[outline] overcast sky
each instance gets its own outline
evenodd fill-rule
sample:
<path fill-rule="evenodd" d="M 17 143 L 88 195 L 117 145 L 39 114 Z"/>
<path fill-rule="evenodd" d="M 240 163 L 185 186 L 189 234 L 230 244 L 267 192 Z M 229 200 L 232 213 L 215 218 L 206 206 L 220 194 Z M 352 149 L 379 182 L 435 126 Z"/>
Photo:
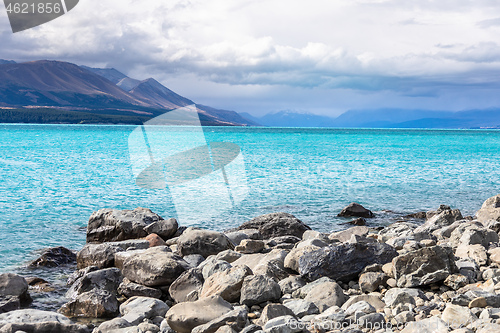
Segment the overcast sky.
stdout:
<path fill-rule="evenodd" d="M 0 7 L 0 58 L 21 61 L 44 59 L 62 60 L 91 66 L 113 67 L 132 77 L 139 79 L 154 77 L 171 89 L 197 102 L 215 107 L 258 114 L 287 109 L 334 115 L 350 109 L 401 108 L 416 108 L 442 110 L 457 110 L 500 106 L 500 0 L 248 0 L 81 0 L 77 7 L 62 17 L 34 29 L 12 34 L 4 7 Z"/>

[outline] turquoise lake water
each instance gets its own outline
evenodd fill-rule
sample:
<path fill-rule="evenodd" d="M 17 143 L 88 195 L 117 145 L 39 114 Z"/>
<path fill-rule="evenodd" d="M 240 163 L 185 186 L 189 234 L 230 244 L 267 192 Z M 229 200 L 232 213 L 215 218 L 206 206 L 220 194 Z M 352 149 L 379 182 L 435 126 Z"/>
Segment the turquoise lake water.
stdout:
<path fill-rule="evenodd" d="M 36 257 L 40 249 L 61 245 L 77 250 L 85 243 L 85 227 L 90 213 L 101 208 L 132 209 L 139 206 L 150 208 L 165 218 L 175 217 L 180 198 L 185 212 L 192 208 L 193 216 L 180 219 L 180 225 L 194 225 L 221 230 L 234 227 L 251 218 L 266 213 L 282 211 L 292 213 L 316 230 L 327 231 L 339 229 L 344 221 L 335 216 L 349 202 L 358 202 L 377 213 L 377 218 L 369 223 L 373 225 L 390 223 L 399 216 L 413 212 L 432 209 L 444 203 L 460 209 L 464 215 L 473 215 L 486 198 L 500 193 L 500 130 L 422 130 L 312 129 L 204 127 L 205 140 L 232 142 L 240 146 L 244 170 L 231 179 L 231 168 L 226 169 L 231 181 L 247 191 L 242 200 L 224 211 L 218 204 L 203 205 L 211 195 L 218 200 L 222 192 L 215 185 L 212 192 L 196 193 L 194 185 L 184 190 L 182 197 L 168 189 L 142 189 L 136 185 L 129 150 L 129 137 L 136 126 L 44 125 L 0 125 L 0 270 L 5 271 L 21 265 Z M 200 216 L 200 207 L 208 211 Z"/>

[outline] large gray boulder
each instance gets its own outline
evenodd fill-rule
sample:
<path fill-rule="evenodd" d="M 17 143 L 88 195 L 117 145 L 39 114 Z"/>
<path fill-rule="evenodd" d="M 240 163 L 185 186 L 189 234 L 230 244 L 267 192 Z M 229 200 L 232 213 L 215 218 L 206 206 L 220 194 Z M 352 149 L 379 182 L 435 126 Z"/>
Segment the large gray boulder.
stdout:
<path fill-rule="evenodd" d="M 394 258 L 392 262 L 394 274 L 398 287 L 416 287 L 444 280 L 451 274 L 455 273 L 458 270 L 455 264 L 453 250 L 449 248 L 437 246 L 432 246 L 412 251 Z"/>
<path fill-rule="evenodd" d="M 176 303 L 179 303 L 191 301 L 196 301 L 203 286 L 204 280 L 200 268 L 192 268 L 182 273 L 170 286 L 169 289 L 169 293 Z"/>
<path fill-rule="evenodd" d="M 140 249 L 147 249 L 149 246 L 149 242 L 145 240 L 127 240 L 125 241 L 104 243 L 98 244 L 87 244 L 78 252 L 76 257 L 77 263 L 77 268 L 80 269 L 90 266 L 96 266 L 100 268 L 114 267 L 115 263 L 115 254 L 119 252 L 125 251 L 129 248 Z"/>
<path fill-rule="evenodd" d="M 372 212 L 361 205 L 357 203 L 350 203 L 349 205 L 342 209 L 342 211 L 337 215 L 340 217 L 357 217 L 370 218 L 374 216 Z"/>
<path fill-rule="evenodd" d="M 91 329 L 85 326 L 75 324 L 69 319 L 62 314 L 34 309 L 24 309 L 9 312 L 4 314 L 0 314 L 0 332 L 10 333 L 21 332 L 40 332 L 63 333 L 71 332 L 74 333 L 90 333 Z"/>
<path fill-rule="evenodd" d="M 189 333 L 196 327 L 207 323 L 226 314 L 234 309 L 232 305 L 219 296 L 213 296 L 204 298 L 194 302 L 187 302 L 179 303 L 170 308 L 166 314 L 165 317 L 170 327 L 177 332 L 182 333 Z"/>
<path fill-rule="evenodd" d="M 7 297 L 11 296 L 19 300 L 20 305 L 31 303 L 31 298 L 28 293 L 28 284 L 24 277 L 11 273 L 0 274 L 0 297 Z"/>
<path fill-rule="evenodd" d="M 500 194 L 495 196 L 488 198 L 483 204 L 480 210 L 476 214 L 476 219 L 481 222 L 496 221 L 500 221 Z"/>
<path fill-rule="evenodd" d="M 76 298 L 65 304 L 59 309 L 59 312 L 69 317 L 103 318 L 110 318 L 115 316 L 118 312 L 118 302 L 115 293 L 99 289 L 93 289 L 79 294 Z"/>
<path fill-rule="evenodd" d="M 299 260 L 299 273 L 309 281 L 313 281 L 322 277 L 328 277 L 336 280 L 345 281 L 349 281 L 357 276 L 366 266 L 374 264 L 384 264 L 391 261 L 398 254 L 394 248 L 386 244 L 380 243 L 368 243 L 361 242 L 357 243 L 345 243 L 337 245 L 333 245 L 319 249 L 315 251 L 305 253 Z"/>
<path fill-rule="evenodd" d="M 275 237 L 290 235 L 301 238 L 303 234 L 306 230 L 310 230 L 310 227 L 305 224 L 294 216 L 290 214 L 281 212 L 279 213 L 273 213 L 262 215 L 244 223 L 238 228 L 239 230 L 248 229 L 258 229 L 264 239 L 269 239 Z"/>
<path fill-rule="evenodd" d="M 191 228 L 187 228 L 177 241 L 177 246 L 179 253 L 183 256 L 194 254 L 199 254 L 206 258 L 210 255 L 214 255 L 225 250 L 233 248 L 233 245 L 225 235 L 219 232 Z"/>
<path fill-rule="evenodd" d="M 153 223 L 163 220 L 160 216 L 154 213 L 150 209 L 144 208 L 137 208 L 132 210 L 101 209 L 95 212 L 90 216 L 87 229 L 87 243 L 95 242 L 99 243 L 104 242 L 109 242 L 146 237 L 148 233 L 143 229 Z"/>
<path fill-rule="evenodd" d="M 276 301 L 280 299 L 281 295 L 281 289 L 278 283 L 271 278 L 263 275 L 250 275 L 245 278 L 242 285 L 240 303 L 246 305 L 250 306 L 260 304 L 269 301 Z"/>
<path fill-rule="evenodd" d="M 98 289 L 105 290 L 111 293 L 116 293 L 118 287 L 122 281 L 122 275 L 119 269 L 115 268 L 110 268 L 89 272 L 82 277 L 77 280 L 73 284 L 66 293 L 66 297 L 70 299 L 75 299 L 81 294 L 85 292 L 89 291 L 93 289 Z"/>
<path fill-rule="evenodd" d="M 229 302 L 237 302 L 240 298 L 240 293 L 244 279 L 247 275 L 252 275 L 252 271 L 246 265 L 239 265 L 225 271 L 218 272 L 212 275 L 206 280 L 200 293 L 200 298 L 218 295 Z"/>
<path fill-rule="evenodd" d="M 137 283 L 150 287 L 170 285 L 176 279 L 186 270 L 190 268 L 189 266 L 181 257 L 171 253 L 169 248 L 165 246 L 157 246 L 128 258 L 124 261 L 122 271 L 123 275 L 131 281 Z"/>

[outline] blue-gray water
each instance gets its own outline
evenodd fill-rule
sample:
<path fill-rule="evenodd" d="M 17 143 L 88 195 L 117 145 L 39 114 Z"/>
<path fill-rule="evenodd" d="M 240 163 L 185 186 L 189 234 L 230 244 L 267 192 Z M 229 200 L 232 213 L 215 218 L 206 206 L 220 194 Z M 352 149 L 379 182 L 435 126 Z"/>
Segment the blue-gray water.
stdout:
<path fill-rule="evenodd" d="M 463 214 L 473 215 L 485 199 L 500 192 L 500 182 L 498 171 L 500 163 L 500 131 L 488 130 L 399 130 L 311 129 L 204 127 L 206 141 L 226 141 L 238 144 L 241 148 L 244 160 L 249 193 L 241 204 L 219 215 L 179 223 L 223 230 L 236 226 L 253 217 L 270 212 L 283 211 L 294 214 L 315 229 L 325 231 L 336 230 L 344 220 L 335 217 L 341 208 L 354 200 L 379 213 L 377 223 L 391 222 L 395 216 L 435 208 L 440 204 L 448 204 L 461 209 Z M 61 245 L 77 250 L 84 244 L 86 222 L 93 211 L 104 207 L 130 209 L 141 206 L 150 208 L 165 218 L 177 216 L 168 190 L 145 190 L 136 186 L 128 150 L 128 139 L 135 126 L 44 125 L 0 125 L 0 270 L 5 271 L 25 263 L 36 256 L 38 250 L 47 247 Z M 196 205 L 196 193 L 192 193 L 193 205 Z M 395 213 L 381 212 L 389 209 Z"/>

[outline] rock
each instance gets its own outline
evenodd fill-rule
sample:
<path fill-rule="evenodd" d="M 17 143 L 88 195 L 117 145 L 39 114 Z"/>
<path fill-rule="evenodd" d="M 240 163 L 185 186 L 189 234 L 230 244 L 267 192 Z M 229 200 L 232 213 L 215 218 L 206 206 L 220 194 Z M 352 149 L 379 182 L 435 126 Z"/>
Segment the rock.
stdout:
<path fill-rule="evenodd" d="M 358 325 L 371 330 L 376 331 L 384 328 L 386 323 L 385 320 L 384 315 L 380 313 L 372 313 L 365 315 L 361 316 L 358 320 Z"/>
<path fill-rule="evenodd" d="M 322 312 L 328 308 L 332 306 L 342 306 L 345 301 L 345 296 L 341 287 L 335 282 L 325 282 L 313 288 L 307 295 L 304 300 L 312 302 L 316 305 L 320 312 Z"/>
<path fill-rule="evenodd" d="M 163 220 L 160 216 L 145 208 L 138 208 L 131 210 L 101 209 L 91 215 L 89 219 L 87 230 L 87 243 L 97 242 L 100 243 L 142 238 L 148 235 L 144 228 L 152 223 Z"/>
<path fill-rule="evenodd" d="M 202 262 L 206 260 L 204 257 L 198 254 L 193 254 L 191 255 L 187 255 L 183 257 L 184 261 L 185 261 L 189 264 L 191 268 L 195 268 L 199 266 Z M 226 261 L 228 260 L 217 258 L 217 259 Z M 226 250 L 229 251 L 231 250 Z"/>
<path fill-rule="evenodd" d="M 453 274 L 451 275 L 450 275 L 445 279 L 444 284 L 445 285 L 453 289 L 453 290 L 457 290 L 465 286 L 469 283 L 469 281 L 467 277 L 461 274 Z"/>
<path fill-rule="evenodd" d="M 76 263 L 76 255 L 73 251 L 61 246 L 59 247 L 50 248 L 44 251 L 41 256 L 29 264 L 29 267 L 55 267 L 72 264 Z"/>
<path fill-rule="evenodd" d="M 361 313 L 366 314 L 375 313 L 376 309 L 369 303 L 365 301 L 361 301 L 354 303 L 348 307 L 345 311 L 346 316 L 351 316 L 356 314 L 357 313 Z"/>
<path fill-rule="evenodd" d="M 149 246 L 149 242 L 144 240 L 127 240 L 127 241 L 96 244 L 86 244 L 77 254 L 77 268 L 80 269 L 90 266 L 96 266 L 100 268 L 105 268 L 114 266 L 115 253 L 128 250 L 126 249 L 132 247 L 136 249 L 147 249 Z"/>
<path fill-rule="evenodd" d="M 354 278 L 367 266 L 373 264 L 384 264 L 390 261 L 397 256 L 397 252 L 391 246 L 381 243 L 343 243 L 345 244 L 333 245 L 303 254 L 299 261 L 299 273 L 308 280 L 312 281 L 324 276 L 329 277 L 335 280 L 348 281 Z"/>
<path fill-rule="evenodd" d="M 263 265 L 267 262 L 273 262 L 279 264 L 280 268 L 284 268 L 284 262 L 285 258 L 290 251 L 279 249 L 274 249 L 267 253 L 247 254 L 242 256 L 231 264 L 236 265 L 245 265 L 249 267 L 253 272 L 258 265 Z"/>
<path fill-rule="evenodd" d="M 382 310 L 384 309 L 386 305 L 378 296 L 374 295 L 357 295 L 350 298 L 342 305 L 342 309 L 345 310 L 349 308 L 352 305 L 358 302 L 364 301 L 368 303 L 374 307 L 377 311 Z"/>
<path fill-rule="evenodd" d="M 74 333 L 90 333 L 91 329 L 85 326 L 75 324 L 63 315 L 58 313 L 33 309 L 27 309 L 23 310 L 15 310 L 4 314 L 0 314 L 0 331 L 5 333 L 24 332 L 37 332 L 65 333 L 69 332 Z"/>
<path fill-rule="evenodd" d="M 309 292 L 318 286 L 324 283 L 335 282 L 335 281 L 327 277 L 323 277 L 311 282 L 310 282 L 305 285 L 293 293 L 293 297 L 297 298 L 305 298 Z"/>
<path fill-rule="evenodd" d="M 191 228 L 188 228 L 179 238 L 177 242 L 179 252 L 183 256 L 191 254 L 200 254 L 206 258 L 210 255 L 218 254 L 220 252 L 232 248 L 232 245 L 228 238 L 223 234 L 218 232 Z"/>
<path fill-rule="evenodd" d="M 302 332 L 302 329 L 293 316 L 282 316 L 280 317 L 274 318 L 268 321 L 263 327 L 263 331 L 267 333 L 291 333 Z"/>
<path fill-rule="evenodd" d="M 451 274 L 457 271 L 454 260 L 454 255 L 451 249 L 438 246 L 424 248 L 401 255 L 393 259 L 394 273 L 398 287 L 414 287 L 426 285 L 444 280 Z"/>
<path fill-rule="evenodd" d="M 349 224 L 357 226 L 365 226 L 366 224 L 366 219 L 362 217 L 359 217 L 359 218 L 352 220 L 346 223 Z"/>
<path fill-rule="evenodd" d="M 31 303 L 31 298 L 28 292 L 28 284 L 24 277 L 11 273 L 0 274 L 0 297 L 6 297 L 11 300 L 4 300 L 12 305 L 12 300 L 11 296 L 18 298 L 20 306 L 25 305 Z"/>
<path fill-rule="evenodd" d="M 268 301 L 276 301 L 280 299 L 281 295 L 281 291 L 280 287 L 277 282 L 270 278 L 266 276 L 260 275 L 253 275 L 249 276 L 246 276 L 243 282 L 241 290 L 241 296 L 240 303 L 250 306 L 262 303 Z"/>
<path fill-rule="evenodd" d="M 468 306 L 470 308 L 484 308 L 488 305 L 486 299 L 483 297 L 477 297 L 470 302 Z"/>
<path fill-rule="evenodd" d="M 164 240 L 159 236 L 158 235 L 153 233 L 154 234 L 150 234 L 144 239 L 147 240 L 149 243 L 149 247 L 161 246 L 165 246 L 166 244 Z"/>
<path fill-rule="evenodd" d="M 284 305 L 291 310 L 292 310 L 295 315 L 301 318 L 302 317 L 308 315 L 317 314 L 320 312 L 318 308 L 313 302 L 300 299 L 292 299 L 292 300 L 284 302 Z"/>
<path fill-rule="evenodd" d="M 154 222 L 144 227 L 144 231 L 148 234 L 156 234 L 164 239 L 168 239 L 174 236 L 178 229 L 178 225 L 177 220 L 173 218 L 171 218 L 164 220 L 162 219 Z"/>
<path fill-rule="evenodd" d="M 127 321 L 133 325 L 137 325 L 141 323 L 145 319 L 152 319 L 158 316 L 163 318 L 169 309 L 168 305 L 162 301 L 154 298 L 134 296 L 122 304 L 121 304 L 119 309 L 123 319 Z"/>
<path fill-rule="evenodd" d="M 361 205 L 357 203 L 350 203 L 349 205 L 342 209 L 342 211 L 336 216 L 343 217 L 352 217 L 350 216 L 359 217 L 370 218 L 374 217 L 374 214 L 369 210 L 365 208 Z"/>
<path fill-rule="evenodd" d="M 471 226 L 465 230 L 459 240 L 459 244 L 466 246 L 470 245 L 479 244 L 487 248 L 489 247 L 491 243 L 499 243 L 499 237 L 497 233 L 491 230 L 490 230 L 476 226 Z"/>
<path fill-rule="evenodd" d="M 122 318 L 115 318 L 104 322 L 100 324 L 96 330 L 92 333 L 102 333 L 111 332 L 114 330 L 131 327 L 133 325 L 132 324 Z"/>
<path fill-rule="evenodd" d="M 448 324 L 451 328 L 455 329 L 466 326 L 478 319 L 475 315 L 474 316 L 469 308 L 451 304 L 447 303 L 446 307 L 441 316 L 442 320 Z"/>
<path fill-rule="evenodd" d="M 75 281 L 75 283 L 70 287 L 66 293 L 66 297 L 70 299 L 76 299 L 80 295 L 86 292 L 96 289 L 106 291 L 112 294 L 116 294 L 116 290 L 122 281 L 122 276 L 120 270 L 116 268 L 109 268 L 96 271 L 89 272 L 82 277 Z"/>
<path fill-rule="evenodd" d="M 378 289 L 378 287 L 385 284 L 388 278 L 386 274 L 378 272 L 367 272 L 362 274 L 361 274 L 359 278 L 359 282 L 360 288 L 362 292 L 372 292 Z"/>
<path fill-rule="evenodd" d="M 469 258 L 475 261 L 478 265 L 483 266 L 487 264 L 488 256 L 485 247 L 479 244 L 472 245 L 461 245 L 456 249 L 455 254 L 458 257 L 464 259 Z"/>
<path fill-rule="evenodd" d="M 364 237 L 368 235 L 369 231 L 368 227 L 362 226 L 358 226 L 356 227 L 352 227 L 346 230 L 341 231 L 330 234 L 329 237 L 330 240 L 337 240 L 342 243 L 347 242 L 350 240 L 353 235 L 361 236 Z"/>
<path fill-rule="evenodd" d="M 283 269 L 283 262 L 278 259 L 273 259 L 265 262 L 254 267 L 253 271 L 254 275 L 265 275 L 272 278 L 276 281 L 279 281 L 289 276 L 289 272 L 288 272 Z"/>
<path fill-rule="evenodd" d="M 250 238 L 246 233 L 238 231 L 234 231 L 230 232 L 226 232 L 225 234 L 228 239 L 236 246 L 240 244 L 242 240 L 246 239 L 250 239 Z"/>
<path fill-rule="evenodd" d="M 221 260 L 225 261 L 229 263 L 232 263 L 242 257 L 243 253 L 239 253 L 233 250 L 226 250 L 217 254 L 216 257 L 217 260 Z"/>
<path fill-rule="evenodd" d="M 290 276 L 286 278 L 280 281 L 279 280 L 279 285 L 283 294 L 291 294 L 305 285 L 307 283 L 299 276 Z"/>
<path fill-rule="evenodd" d="M 196 301 L 201 290 L 203 286 L 204 281 L 203 277 L 199 268 L 192 268 L 182 273 L 170 286 L 169 289 L 169 293 L 176 303 L 188 302 L 189 301 Z"/>
<path fill-rule="evenodd" d="M 242 240 L 238 246 L 236 246 L 235 251 L 245 254 L 257 253 L 262 251 L 263 250 L 265 245 L 263 241 L 262 240 L 258 240 L 244 239 L 246 240 Z"/>
<path fill-rule="evenodd" d="M 267 214 L 255 218 L 242 224 L 238 229 L 240 230 L 245 229 L 258 229 L 264 239 L 269 239 L 275 237 L 290 235 L 301 238 L 303 234 L 306 230 L 310 230 L 310 227 L 305 224 L 294 216 L 287 213 L 273 213 Z"/>
<path fill-rule="evenodd" d="M 492 248 L 488 250 L 489 257 L 491 261 L 491 262 L 498 263 L 496 264 L 500 263 L 500 247 L 495 247 L 497 248 Z"/>
<path fill-rule="evenodd" d="M 3 313 L 11 311 L 20 309 L 21 307 L 21 303 L 19 297 L 15 296 L 0 296 L 0 314 Z"/>
<path fill-rule="evenodd" d="M 297 247 L 291 250 L 286 256 L 284 260 L 284 267 L 291 269 L 297 272 L 299 272 L 299 261 L 302 256 L 306 253 L 311 252 L 313 252 L 320 249 L 321 248 L 316 246 L 310 245 L 307 246 Z"/>
<path fill-rule="evenodd" d="M 195 327 L 192 331 L 192 333 L 213 333 L 218 332 L 219 329 L 224 326 L 228 326 L 236 332 L 240 332 L 245 326 L 247 319 L 247 310 L 243 307 L 239 307 L 205 324 Z"/>
<path fill-rule="evenodd" d="M 231 264 L 225 261 L 221 260 L 217 260 L 215 256 L 212 256 L 199 266 L 202 270 L 202 274 L 204 279 L 208 279 L 213 274 L 218 272 L 222 272 L 230 269 L 232 266 Z"/>
<path fill-rule="evenodd" d="M 500 326 L 499 324 L 491 323 L 483 323 L 485 324 L 481 324 L 476 331 L 476 333 L 485 333 L 500 332 Z M 453 331 L 452 333 L 454 333 Z M 468 331 L 467 333 L 469 333 Z"/>
<path fill-rule="evenodd" d="M 224 300 L 219 296 L 211 296 L 213 297 L 204 298 L 194 302 L 186 302 L 177 304 L 170 308 L 165 317 L 170 327 L 177 332 L 184 333 L 189 333 L 197 326 L 205 324 L 233 310 L 231 304 Z"/>
<path fill-rule="evenodd" d="M 59 312 L 69 317 L 103 318 L 114 317 L 118 312 L 118 302 L 115 294 L 106 290 L 96 289 L 92 289 L 77 295 L 76 298 L 65 304 L 59 309 Z"/>
<path fill-rule="evenodd" d="M 189 269 L 189 265 L 180 257 L 169 252 L 168 248 L 162 246 L 150 248 L 143 252 L 126 259 L 123 264 L 122 274 L 131 281 L 137 283 L 150 287 L 169 285 L 187 269 Z"/>
<path fill-rule="evenodd" d="M 259 326 L 260 325 L 264 325 L 270 320 L 279 317 L 287 315 L 290 316 L 295 317 L 295 315 L 293 311 L 287 307 L 281 304 L 278 304 L 272 303 L 265 306 L 258 321 Z"/>
<path fill-rule="evenodd" d="M 218 295 L 229 302 L 237 302 L 240 298 L 242 285 L 245 277 L 252 275 L 252 271 L 246 265 L 238 265 L 228 270 L 216 273 L 212 275 L 206 280 L 200 293 L 200 298 Z"/>
<path fill-rule="evenodd" d="M 483 204 L 480 210 L 476 213 L 476 217 L 479 222 L 500 221 L 500 195 L 496 195 L 487 199 Z"/>
<path fill-rule="evenodd" d="M 443 320 L 438 317 L 433 317 L 425 319 L 419 321 L 408 323 L 405 327 L 400 333 L 448 333 L 448 325 Z"/>
<path fill-rule="evenodd" d="M 140 249 L 138 250 L 131 250 L 116 252 L 114 255 L 114 266 L 120 269 L 123 269 L 123 264 L 125 261 L 127 259 L 138 254 L 142 253 L 147 249 Z M 168 252 L 168 248 L 164 247 Z"/>
<path fill-rule="evenodd" d="M 452 209 L 446 209 L 431 217 L 422 225 L 415 229 L 415 232 L 432 232 L 438 229 L 448 226 L 452 224 L 456 221 L 463 219 L 462 215 L 458 209 L 450 210 Z"/>
<path fill-rule="evenodd" d="M 117 289 L 118 293 L 128 298 L 135 296 L 147 297 L 154 298 L 161 298 L 162 292 L 158 289 L 148 287 L 132 282 L 125 278 L 122 282 Z"/>

